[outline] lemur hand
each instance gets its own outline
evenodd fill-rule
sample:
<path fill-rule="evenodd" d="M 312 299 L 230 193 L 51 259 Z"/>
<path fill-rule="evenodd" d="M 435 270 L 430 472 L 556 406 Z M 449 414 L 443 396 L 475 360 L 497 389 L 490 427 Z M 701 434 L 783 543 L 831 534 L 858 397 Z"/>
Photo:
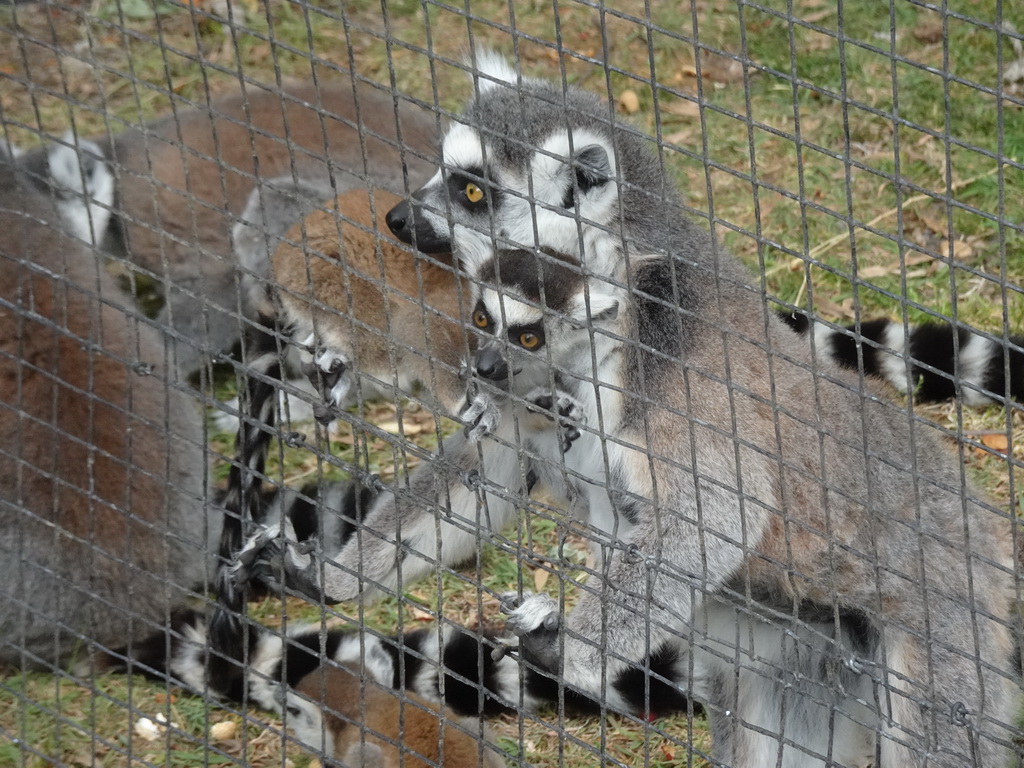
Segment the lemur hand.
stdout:
<path fill-rule="evenodd" d="M 581 435 L 580 431 L 575 425 L 584 422 L 584 412 L 581 404 L 573 397 L 563 392 L 554 392 L 542 387 L 538 387 L 526 395 L 524 399 L 529 410 L 539 413 L 556 423 L 562 454 L 566 453 Z"/>
<path fill-rule="evenodd" d="M 337 418 L 337 408 L 340 406 L 352 385 L 352 377 L 349 364 L 343 355 L 333 350 L 322 350 L 312 358 L 302 363 L 300 369 L 321 397 L 323 402 L 314 406 L 314 416 L 319 423 L 326 426 Z"/>
<path fill-rule="evenodd" d="M 275 524 L 261 529 L 247 541 L 231 566 L 231 575 L 236 587 L 240 588 L 252 581 L 258 581 L 274 592 L 281 592 L 284 588 L 300 593 L 311 602 L 338 602 L 330 599 L 321 588 L 318 577 L 320 570 L 313 554 L 312 542 L 295 542 L 281 535 L 280 526 Z"/>
<path fill-rule="evenodd" d="M 467 403 L 460 415 L 460 419 L 465 425 L 465 433 L 470 442 L 475 443 L 496 430 L 500 422 L 500 409 L 492 396 L 482 393 L 477 393 L 471 399 L 467 399 Z"/>
<path fill-rule="evenodd" d="M 506 627 L 519 638 L 519 652 L 522 658 L 545 672 L 558 673 L 561 663 L 559 637 L 561 630 L 561 619 L 558 603 L 548 595 L 524 592 L 521 596 L 513 591 L 501 596 L 501 612 L 507 614 Z"/>

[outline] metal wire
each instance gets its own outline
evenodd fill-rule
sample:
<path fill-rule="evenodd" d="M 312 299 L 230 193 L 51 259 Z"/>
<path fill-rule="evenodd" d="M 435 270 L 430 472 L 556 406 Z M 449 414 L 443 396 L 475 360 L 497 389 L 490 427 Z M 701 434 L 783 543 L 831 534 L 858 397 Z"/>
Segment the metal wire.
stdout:
<path fill-rule="evenodd" d="M 309 754 L 344 764 L 603 766 L 987 765 L 1020 757 L 1020 617 L 1017 440 L 1024 390 L 1022 79 L 1022 20 L 997 0 L 957 5 L 890 0 L 887 14 L 852 3 L 628 2 L 324 4 L 273 0 L 101 0 L 0 6 L 0 501 L 0 764 L 286 765 Z M 243 596 L 229 643 L 218 633 L 229 586 Z M 519 607 L 533 591 L 552 596 L 550 622 Z M 253 547 L 226 553 L 221 523 Z"/>

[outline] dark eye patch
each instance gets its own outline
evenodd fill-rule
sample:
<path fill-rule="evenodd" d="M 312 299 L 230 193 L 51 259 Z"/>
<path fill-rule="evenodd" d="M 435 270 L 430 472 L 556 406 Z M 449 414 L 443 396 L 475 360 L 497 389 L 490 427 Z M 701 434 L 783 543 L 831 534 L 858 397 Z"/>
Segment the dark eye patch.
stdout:
<path fill-rule="evenodd" d="M 509 328 L 508 337 L 511 342 L 529 351 L 534 352 L 542 348 L 546 342 L 544 327 L 542 322 L 513 326 Z M 531 348 L 522 342 L 522 337 L 528 334 L 534 336 L 539 342 L 533 346 Z"/>
<path fill-rule="evenodd" d="M 447 174 L 447 184 L 449 199 L 471 212 L 485 210 L 488 205 L 496 207 L 501 198 L 501 191 L 489 180 L 485 176 L 484 168 L 469 168 L 467 169 L 450 169 Z M 469 184 L 475 184 L 483 193 L 483 198 L 473 203 L 467 196 L 466 189 Z"/>

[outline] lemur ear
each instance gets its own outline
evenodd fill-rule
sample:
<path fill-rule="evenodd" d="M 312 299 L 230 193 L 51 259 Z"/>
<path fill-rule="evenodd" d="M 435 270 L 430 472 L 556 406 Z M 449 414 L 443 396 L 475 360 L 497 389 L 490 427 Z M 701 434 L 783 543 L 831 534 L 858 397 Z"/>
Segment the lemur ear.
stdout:
<path fill-rule="evenodd" d="M 608 182 L 612 176 L 612 170 L 607 151 L 604 147 L 598 144 L 591 144 L 575 152 L 571 161 L 572 168 L 575 174 L 577 187 L 581 193 L 585 193 L 592 189 Z"/>
<path fill-rule="evenodd" d="M 581 300 L 581 319 L 590 324 L 612 321 L 617 317 L 619 309 L 619 301 L 615 296 L 592 289 L 589 294 L 589 312 L 588 314 L 586 302 Z"/>
<path fill-rule="evenodd" d="M 475 62 L 468 56 L 466 63 L 479 75 L 477 79 L 478 85 L 478 92 L 482 94 L 492 90 L 501 84 L 514 86 L 517 82 L 517 74 L 504 57 L 494 51 L 486 49 L 476 51 Z M 470 72 L 471 79 L 474 73 Z"/>

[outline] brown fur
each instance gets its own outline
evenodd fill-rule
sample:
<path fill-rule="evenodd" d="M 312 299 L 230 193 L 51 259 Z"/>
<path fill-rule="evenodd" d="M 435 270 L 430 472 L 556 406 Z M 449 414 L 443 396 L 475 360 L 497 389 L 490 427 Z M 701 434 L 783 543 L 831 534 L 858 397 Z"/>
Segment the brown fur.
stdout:
<path fill-rule="evenodd" d="M 328 160 L 338 192 L 370 183 L 400 192 L 404 190 L 403 168 L 413 189 L 433 172 L 433 163 L 422 159 L 435 153 L 437 117 L 408 103 L 401 103 L 397 119 L 391 96 L 366 85 L 357 87 L 358 106 L 351 82 L 315 85 L 305 82 L 286 85 L 283 93 L 248 86 L 245 93 L 216 98 L 207 109 L 180 110 L 147 126 L 119 134 L 104 148 L 113 159 L 120 194 L 115 213 L 119 216 L 128 261 L 165 283 L 171 307 L 161 316 L 194 343 L 208 342 L 214 350 L 229 346 L 239 336 L 239 301 L 230 232 L 257 181 L 294 173 L 300 179 L 318 178 L 329 188 Z M 197 352 L 187 346 L 178 349 L 179 363 L 185 371 L 195 366 Z M 204 312 L 204 304 L 220 307 L 225 313 Z M 404 151 L 398 149 L 399 125 Z M 362 139 L 356 125 L 364 126 Z"/>
<path fill-rule="evenodd" d="M 420 382 L 443 407 L 454 409 L 465 395 L 465 384 L 459 380 L 458 371 L 469 341 L 461 322 L 462 304 L 470 293 L 455 275 L 451 256 L 423 257 L 392 240 L 383 217 L 400 199 L 379 189 L 372 194 L 359 190 L 341 196 L 334 202 L 342 217 L 326 210 L 315 211 L 291 230 L 272 258 L 272 269 L 285 317 L 296 326 L 297 339 L 314 330 L 324 345 L 347 352 L 355 369 L 390 384 L 396 371 L 406 379 Z"/>
<path fill-rule="evenodd" d="M 202 430 L 196 405 L 167 381 L 164 350 L 157 334 L 121 309 L 130 303 L 99 265 L 94 254 L 59 230 L 53 203 L 18 182 L 8 165 L 0 165 L 0 321 L 5 331 L 0 340 L 0 450 L 4 467 L 0 481 L 0 661 L 34 664 L 65 661 L 84 639 L 118 646 L 146 634 L 202 577 L 207 544 L 204 502 L 205 466 Z M 154 367 L 146 376 L 132 369 L 137 362 Z"/>
<path fill-rule="evenodd" d="M 437 704 L 411 693 L 386 689 L 369 680 L 362 680 L 357 670 L 331 665 L 308 674 L 297 686 L 297 691 L 321 707 L 324 715 L 323 726 L 333 740 L 333 756 L 356 768 L 425 768 L 439 766 L 446 768 L 502 768 L 505 764 L 493 750 L 481 749 L 479 720 L 456 717 Z"/>

